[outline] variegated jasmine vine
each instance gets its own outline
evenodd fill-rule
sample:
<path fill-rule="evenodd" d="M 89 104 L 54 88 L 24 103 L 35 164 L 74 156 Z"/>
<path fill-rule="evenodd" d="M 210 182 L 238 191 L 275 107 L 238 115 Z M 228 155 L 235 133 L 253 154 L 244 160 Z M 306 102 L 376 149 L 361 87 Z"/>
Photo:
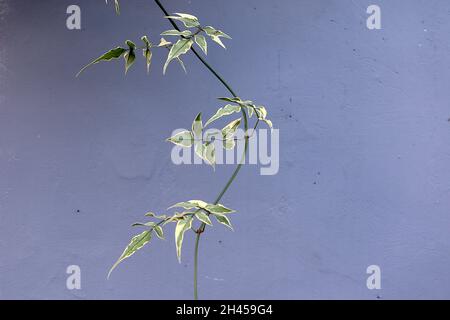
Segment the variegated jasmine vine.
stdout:
<path fill-rule="evenodd" d="M 118 46 L 106 52 L 81 69 L 77 77 L 87 68 L 102 61 L 112 61 L 122 57 L 125 62 L 125 74 L 132 67 L 137 58 L 137 52 L 141 50 L 146 63 L 147 72 L 149 72 L 152 62 L 153 51 L 162 48 L 168 50 L 167 58 L 163 66 L 164 75 L 172 61 L 177 61 L 186 73 L 186 68 L 181 58 L 185 53 L 193 52 L 197 57 L 227 89 L 233 96 L 218 98 L 224 105 L 220 107 L 203 124 L 202 113 L 198 113 L 192 122 L 191 129 L 180 132 L 166 140 L 172 143 L 185 148 L 193 147 L 196 154 L 207 163 L 214 167 L 216 162 L 215 155 L 216 141 L 218 136 L 223 148 L 229 150 L 234 148 L 236 144 L 236 131 L 242 124 L 246 133 L 244 137 L 245 146 L 241 161 L 214 202 L 210 203 L 200 200 L 191 200 L 177 203 L 169 208 L 164 214 L 156 214 L 150 211 L 144 215 L 150 220 L 146 222 L 136 222 L 132 226 L 146 229 L 133 237 L 121 255 L 109 271 L 108 277 L 119 264 L 149 243 L 155 236 L 160 239 L 164 239 L 165 227 L 170 224 L 175 224 L 175 230 L 174 234 L 177 259 L 181 261 L 182 248 L 183 240 L 187 231 L 192 229 L 196 234 L 194 269 L 194 298 L 197 299 L 198 248 L 200 236 L 205 230 L 206 226 L 213 226 L 212 218 L 217 222 L 233 230 L 229 215 L 235 211 L 219 203 L 221 199 L 232 183 L 242 166 L 248 146 L 248 141 L 260 122 L 264 122 L 272 129 L 272 123 L 267 117 L 266 107 L 255 104 L 251 101 L 239 98 L 231 88 L 223 79 L 195 50 L 195 45 L 206 55 L 208 51 L 208 39 L 225 48 L 221 38 L 232 39 L 226 33 L 211 26 L 203 26 L 195 15 L 183 13 L 177 13 L 169 15 L 159 0 L 154 0 L 169 20 L 174 28 L 163 32 L 159 41 L 153 42 L 145 35 L 141 37 L 139 46 L 130 40 L 125 40 L 125 46 Z M 205 135 L 205 130 L 219 119 L 226 117 L 232 117 L 236 114 L 240 114 L 221 129 L 214 129 Z M 256 118 L 252 133 L 248 129 L 248 121 L 254 114 Z M 119 0 L 114 0 L 115 10 L 119 15 L 120 9 Z M 177 26 L 176 21 L 181 22 L 186 29 L 182 30 Z M 170 42 L 163 37 L 174 37 Z M 201 223 L 198 228 L 193 227 L 195 223 Z"/>

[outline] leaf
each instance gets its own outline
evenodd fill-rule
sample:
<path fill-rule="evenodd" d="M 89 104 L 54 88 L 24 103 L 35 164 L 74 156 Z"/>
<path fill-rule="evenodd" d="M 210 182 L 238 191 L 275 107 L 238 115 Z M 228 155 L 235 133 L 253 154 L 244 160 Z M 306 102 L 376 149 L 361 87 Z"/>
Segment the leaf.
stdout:
<path fill-rule="evenodd" d="M 178 221 L 176 226 L 175 229 L 175 238 L 177 257 L 179 262 L 181 263 L 181 251 L 184 235 L 184 233 L 192 227 L 192 216 L 188 217 L 186 217 L 181 220 Z"/>
<path fill-rule="evenodd" d="M 228 227 L 232 230 L 233 230 L 233 228 L 229 219 L 227 216 L 218 214 L 214 214 L 215 217 L 218 222 Z"/>
<path fill-rule="evenodd" d="M 199 34 L 194 36 L 194 39 L 196 43 L 201 49 L 205 54 L 206 56 L 207 54 L 207 43 L 206 38 L 202 35 Z"/>
<path fill-rule="evenodd" d="M 236 211 L 219 204 L 209 204 L 204 208 L 209 212 L 215 214 L 226 214 L 235 212 Z"/>
<path fill-rule="evenodd" d="M 223 37 L 228 39 L 232 39 L 229 35 L 220 30 L 213 28 L 215 27 L 209 26 L 205 26 L 207 27 L 203 27 L 203 29 L 209 36 L 213 36 Z"/>
<path fill-rule="evenodd" d="M 224 116 L 227 116 L 240 111 L 242 107 L 235 105 L 228 104 L 223 107 L 218 109 L 215 115 L 214 115 L 206 122 L 205 127 L 214 121 Z"/>
<path fill-rule="evenodd" d="M 147 72 L 148 74 L 150 70 L 151 61 L 152 57 L 152 53 L 150 49 L 148 48 L 144 49 L 143 50 L 143 54 L 146 60 Z"/>
<path fill-rule="evenodd" d="M 231 122 L 226 126 L 222 129 L 222 135 L 224 140 L 226 140 L 231 139 L 239 126 L 241 121 L 241 118 L 239 118 Z"/>
<path fill-rule="evenodd" d="M 175 30 L 168 30 L 163 32 L 159 35 L 177 36 L 182 36 L 187 37 L 193 34 L 192 33 L 192 32 L 188 30 L 181 31 Z"/>
<path fill-rule="evenodd" d="M 216 99 L 225 101 L 229 102 L 240 103 L 243 101 L 240 98 L 236 97 L 228 98 L 230 97 L 220 97 Z"/>
<path fill-rule="evenodd" d="M 172 44 L 171 42 L 167 41 L 163 38 L 160 39 L 160 44 L 159 42 L 158 47 L 164 47 L 168 46 Z"/>
<path fill-rule="evenodd" d="M 197 17 L 194 16 L 189 14 L 179 13 L 174 13 L 179 16 L 167 16 L 164 18 L 172 19 L 180 21 L 188 28 L 196 27 L 200 26 L 200 24 Z"/>
<path fill-rule="evenodd" d="M 120 7 L 119 0 L 115 0 L 115 9 L 117 14 L 120 15 Z"/>
<path fill-rule="evenodd" d="M 133 237 L 128 245 L 122 254 L 112 267 L 109 272 L 107 278 L 109 278 L 113 270 L 124 260 L 130 257 L 131 256 L 145 245 L 151 240 L 151 230 L 147 230 Z"/>
<path fill-rule="evenodd" d="M 191 132 L 186 130 L 181 132 L 180 132 L 171 137 L 166 140 L 182 147 L 190 147 L 192 146 L 194 142 L 194 138 Z"/>
<path fill-rule="evenodd" d="M 152 212 L 149 212 L 147 213 L 143 216 L 150 217 L 154 217 L 154 218 L 163 220 L 167 218 L 167 215 L 156 215 L 156 214 Z"/>
<path fill-rule="evenodd" d="M 186 39 L 182 38 L 183 39 L 178 40 L 171 48 L 164 66 L 163 70 L 163 74 L 165 74 L 167 67 L 172 60 L 179 57 L 180 55 L 184 54 L 189 51 L 193 43 L 194 42 L 190 39 Z"/>
<path fill-rule="evenodd" d="M 168 208 L 169 209 L 177 207 L 181 207 L 185 209 L 201 208 L 205 208 L 208 204 L 206 202 L 199 200 L 191 200 L 184 202 L 180 202 Z"/>
<path fill-rule="evenodd" d="M 155 226 L 154 230 L 158 238 L 162 239 L 162 240 L 166 239 L 164 237 L 164 233 L 162 227 L 160 226 Z"/>
<path fill-rule="evenodd" d="M 129 50 L 124 54 L 125 64 L 125 74 L 127 73 L 130 67 L 134 64 L 136 57 L 134 52 L 136 47 L 136 46 L 132 41 L 128 40 L 126 42 L 127 46 L 128 44 Z"/>
<path fill-rule="evenodd" d="M 213 166 L 214 169 L 216 161 L 215 158 L 215 144 L 212 142 L 206 142 L 203 148 L 203 157 L 206 161 L 208 163 Z"/>
<path fill-rule="evenodd" d="M 190 14 L 182 13 L 174 13 L 183 18 L 199 21 L 197 20 L 199 19 L 195 16 Z"/>
<path fill-rule="evenodd" d="M 210 26 L 205 26 L 207 27 L 203 27 L 203 29 L 211 39 L 213 41 L 217 43 L 224 48 L 226 48 L 224 44 L 222 42 L 220 38 L 221 37 L 228 38 L 226 39 L 231 39 L 231 37 L 225 33 Z"/>
<path fill-rule="evenodd" d="M 210 219 L 207 214 L 202 211 L 198 211 L 195 215 L 199 221 L 200 221 L 208 225 L 212 225 L 212 223 Z"/>
<path fill-rule="evenodd" d="M 192 124 L 192 132 L 194 136 L 194 139 L 198 139 L 198 137 L 201 141 L 202 137 L 203 127 L 201 113 L 198 113 Z"/>
<path fill-rule="evenodd" d="M 132 227 L 137 226 L 151 227 L 155 227 L 156 225 L 156 223 L 154 222 L 149 222 L 145 223 L 135 222 L 137 223 L 133 223 L 132 226 Z"/>
<path fill-rule="evenodd" d="M 102 61 L 109 61 L 113 59 L 117 59 L 121 57 L 127 50 L 124 48 L 120 47 L 116 47 L 116 48 L 110 50 L 91 62 L 85 66 L 80 70 L 76 76 L 77 77 L 87 68 Z"/>
<path fill-rule="evenodd" d="M 229 139 L 227 140 L 223 140 L 223 148 L 227 150 L 230 150 L 234 148 L 236 143 L 235 143 L 234 139 Z"/>
<path fill-rule="evenodd" d="M 147 48 L 151 48 L 153 46 L 151 42 L 149 40 L 147 36 L 142 36 L 141 39 L 143 41 Z"/>
<path fill-rule="evenodd" d="M 262 120 L 268 125 L 271 130 L 273 129 L 273 125 L 271 120 L 266 119 Z"/>
<path fill-rule="evenodd" d="M 256 113 L 259 119 L 262 120 L 266 119 L 267 115 L 267 111 L 265 107 L 261 106 L 260 107 L 256 107 L 255 110 Z"/>
<path fill-rule="evenodd" d="M 152 47 L 152 43 L 149 41 L 147 36 L 145 36 L 141 37 L 141 39 L 144 43 L 145 44 L 145 48 L 143 50 L 143 56 L 145 57 L 146 61 L 147 69 L 147 73 L 149 73 L 150 69 L 151 62 L 152 56 L 152 51 L 149 49 Z"/>
<path fill-rule="evenodd" d="M 197 153 L 197 156 L 204 160 L 205 146 L 201 141 L 195 141 L 194 146 L 194 150 L 196 155 Z"/>

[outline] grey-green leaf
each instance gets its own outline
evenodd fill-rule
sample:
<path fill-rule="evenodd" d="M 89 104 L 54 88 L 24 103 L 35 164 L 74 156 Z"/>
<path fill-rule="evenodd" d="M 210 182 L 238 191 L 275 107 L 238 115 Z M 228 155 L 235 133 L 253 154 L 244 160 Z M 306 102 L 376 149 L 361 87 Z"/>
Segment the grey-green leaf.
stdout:
<path fill-rule="evenodd" d="M 143 54 L 146 60 L 147 72 L 148 73 L 149 73 L 151 64 L 152 55 L 152 51 L 148 48 L 144 49 L 143 50 Z"/>
<path fill-rule="evenodd" d="M 233 230 L 233 228 L 229 219 L 227 216 L 218 214 L 214 214 L 215 217 L 218 222 L 228 227 L 232 230 Z"/>
<path fill-rule="evenodd" d="M 205 54 L 206 56 L 207 54 L 207 43 L 206 39 L 203 35 L 197 34 L 199 35 L 195 35 L 194 39 L 196 43 L 201 49 Z"/>
<path fill-rule="evenodd" d="M 130 257 L 131 256 L 145 245 L 151 240 L 151 230 L 147 230 L 133 237 L 128 245 L 122 254 L 112 267 L 109 272 L 107 277 L 109 278 L 113 270 L 124 260 Z"/>
<path fill-rule="evenodd" d="M 219 204 L 209 204 L 204 208 L 209 212 L 215 214 L 226 214 L 235 212 L 236 211 Z"/>
<path fill-rule="evenodd" d="M 223 107 L 218 109 L 215 115 L 214 115 L 206 122 L 205 127 L 214 121 L 224 116 L 227 116 L 240 111 L 241 109 L 241 107 L 237 105 L 233 105 L 229 104 Z"/>
<path fill-rule="evenodd" d="M 236 143 L 235 143 L 234 139 L 229 139 L 227 140 L 223 140 L 223 148 L 227 150 L 232 150 L 235 146 Z"/>
<path fill-rule="evenodd" d="M 216 161 L 215 156 L 215 146 L 214 142 L 208 142 L 204 144 L 203 151 L 203 157 L 209 165 L 210 164 L 214 169 Z"/>
<path fill-rule="evenodd" d="M 200 221 L 208 225 L 212 225 L 212 223 L 209 217 L 206 213 L 202 211 L 198 211 L 195 215 L 199 221 Z"/>
<path fill-rule="evenodd" d="M 160 226 L 155 226 L 154 228 L 155 234 L 156 232 L 157 237 L 163 240 L 165 239 L 164 237 L 164 233 L 162 227 Z"/>
<path fill-rule="evenodd" d="M 113 48 L 115 49 L 110 50 L 91 62 L 85 66 L 78 72 L 77 77 L 87 68 L 102 61 L 109 61 L 113 59 L 117 59 L 121 57 L 127 50 L 125 48 L 119 47 Z"/>
<path fill-rule="evenodd" d="M 143 41 L 147 48 L 151 48 L 153 46 L 151 42 L 149 40 L 147 36 L 142 36 L 141 39 Z"/>
<path fill-rule="evenodd" d="M 241 121 L 241 118 L 240 118 L 231 122 L 226 126 L 222 129 L 222 135 L 224 140 L 228 140 L 231 139 L 239 126 Z"/>
<path fill-rule="evenodd" d="M 177 257 L 179 262 L 181 263 L 181 253 L 182 245 L 184 237 L 184 233 L 192 227 L 192 216 L 188 216 L 190 217 L 185 217 L 181 220 L 178 221 L 176 226 L 175 229 L 175 238 Z"/>
<path fill-rule="evenodd" d="M 156 225 L 156 223 L 155 222 L 151 222 L 143 223 L 137 222 L 132 224 L 133 228 L 135 226 L 152 227 L 155 227 Z"/>
<path fill-rule="evenodd" d="M 192 146 L 194 142 L 194 138 L 191 132 L 186 130 L 178 133 L 171 137 L 166 140 L 182 147 L 190 147 Z"/>
<path fill-rule="evenodd" d="M 192 39 L 187 39 L 183 38 L 179 40 L 171 47 L 168 56 L 163 69 L 163 73 L 164 75 L 169 64 L 172 60 L 177 58 L 181 55 L 187 53 L 191 47 L 193 43 Z"/>
<path fill-rule="evenodd" d="M 201 200 L 188 200 L 190 201 L 175 203 L 177 204 L 173 205 L 167 209 L 169 209 L 179 207 L 181 207 L 185 209 L 201 208 L 205 208 L 208 204 L 205 202 Z"/>
<path fill-rule="evenodd" d="M 134 63 L 136 58 L 135 53 L 136 46 L 132 41 L 128 40 L 126 42 L 127 46 L 128 44 L 129 50 L 124 54 L 125 64 L 125 74 L 127 73 L 129 69 Z"/>
<path fill-rule="evenodd" d="M 199 113 L 194 120 L 192 124 L 192 132 L 194 136 L 195 139 L 202 140 L 202 137 L 203 127 L 201 113 Z"/>
<path fill-rule="evenodd" d="M 166 18 L 177 20 L 181 21 L 185 26 L 185 27 L 189 28 L 196 27 L 200 26 L 200 24 L 197 17 L 194 16 L 189 14 L 179 13 L 174 13 L 178 15 L 178 17 L 176 16 L 166 16 Z"/>
<path fill-rule="evenodd" d="M 207 27 L 203 27 L 203 30 L 210 36 L 211 40 L 217 43 L 224 48 L 226 48 L 224 44 L 222 42 L 220 38 L 221 37 L 228 38 L 226 39 L 231 39 L 231 37 L 225 33 L 210 26 L 205 26 Z"/>
<path fill-rule="evenodd" d="M 192 33 L 192 32 L 188 30 L 181 31 L 175 30 L 168 30 L 163 32 L 159 35 L 178 36 L 183 36 L 187 37 L 193 34 Z"/>
<path fill-rule="evenodd" d="M 167 215 L 158 215 L 152 212 L 148 212 L 144 215 L 147 217 L 154 217 L 154 218 L 163 220 L 167 218 Z"/>

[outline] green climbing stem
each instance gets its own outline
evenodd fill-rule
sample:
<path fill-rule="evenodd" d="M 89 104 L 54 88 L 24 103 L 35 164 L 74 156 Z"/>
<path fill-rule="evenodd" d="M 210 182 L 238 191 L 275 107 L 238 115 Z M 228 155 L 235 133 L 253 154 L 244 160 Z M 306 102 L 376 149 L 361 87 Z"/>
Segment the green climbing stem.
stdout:
<path fill-rule="evenodd" d="M 233 173 L 219 194 L 214 202 L 214 205 L 218 203 L 234 181 L 240 170 L 245 161 L 246 156 L 248 148 L 248 118 L 245 109 L 241 108 L 242 117 L 244 122 L 245 138 L 244 150 L 240 161 Z M 202 223 L 199 228 L 196 232 L 196 236 L 194 258 L 194 299 L 198 301 L 198 267 L 199 245 L 201 234 L 205 231 L 206 224 Z M 218 74 L 216 70 L 212 68 L 200 54 L 193 48 L 191 49 L 194 54 L 211 73 L 221 82 L 230 93 L 233 97 L 237 97 L 237 95 L 228 83 Z M 159 0 L 154 0 L 157 5 L 163 12 L 165 16 L 171 16 Z M 181 31 L 177 25 L 174 20 L 169 18 L 169 20 L 172 25 L 176 30 Z"/>

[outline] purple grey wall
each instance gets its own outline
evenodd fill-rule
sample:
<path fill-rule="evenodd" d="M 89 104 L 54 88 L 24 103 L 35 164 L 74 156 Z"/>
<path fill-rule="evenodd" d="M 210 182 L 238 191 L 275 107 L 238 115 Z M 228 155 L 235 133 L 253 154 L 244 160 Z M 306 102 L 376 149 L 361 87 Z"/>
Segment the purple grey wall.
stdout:
<path fill-rule="evenodd" d="M 327 298 L 337 299 L 450 298 L 450 121 L 450 2 L 445 0 L 369 0 L 271 1 L 165 0 L 169 11 L 192 13 L 233 36 L 226 51 L 211 44 L 208 59 L 244 98 L 267 104 L 273 122 L 280 131 L 280 172 L 274 176 L 260 176 L 257 166 L 246 166 L 222 201 L 239 212 L 234 216 L 235 233 L 218 226 L 206 233 L 201 244 L 199 287 L 201 298 L 272 299 Z M 155 39 L 161 31 L 171 28 L 152 0 L 123 1 L 120 17 L 104 1 L 70 0 L 46 1 L 2 0 L 1 7 L 0 92 L 0 299 L 67 299 L 173 299 L 192 298 L 193 236 L 189 234 L 184 245 L 182 264 L 177 264 L 171 230 L 166 241 L 156 241 L 122 264 L 107 282 L 106 272 L 136 231 L 129 226 L 149 210 L 159 211 L 176 202 L 194 198 L 213 200 L 233 168 L 221 165 L 213 175 L 209 166 L 174 166 L 170 160 L 171 146 L 163 141 L 175 128 L 187 127 L 197 111 L 211 112 L 219 106 L 215 98 L 227 93 L 193 56 L 186 57 L 187 75 L 174 65 L 162 76 L 163 54 L 155 54 L 151 75 L 146 76 L 142 60 L 125 78 L 121 62 L 98 65 L 77 79 L 73 76 L 89 59 L 129 38 L 137 41 L 144 33 Z M 65 28 L 66 7 L 77 3 L 82 9 L 82 31 L 70 31 Z M 366 29 L 366 7 L 374 2 L 382 9 L 382 30 Z M 366 289 L 366 267 L 373 264 L 381 266 L 382 290 Z M 73 264 L 81 266 L 81 290 L 66 289 L 66 267 Z"/>

